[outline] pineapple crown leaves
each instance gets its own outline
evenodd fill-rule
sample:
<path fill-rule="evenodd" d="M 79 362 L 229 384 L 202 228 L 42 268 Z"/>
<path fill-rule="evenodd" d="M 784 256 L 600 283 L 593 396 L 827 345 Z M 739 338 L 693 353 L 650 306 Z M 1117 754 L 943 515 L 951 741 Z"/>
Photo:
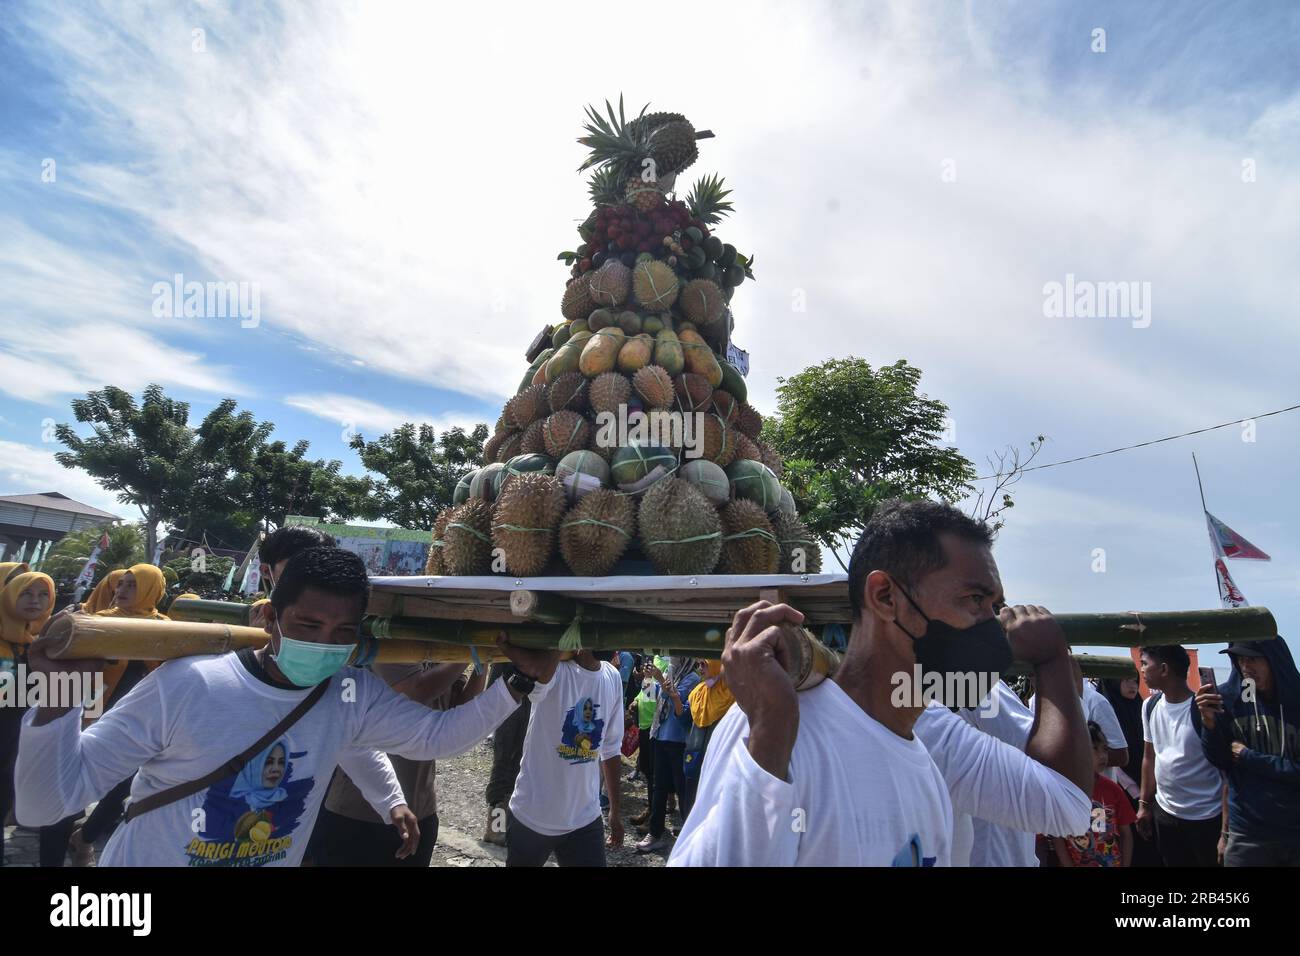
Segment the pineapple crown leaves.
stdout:
<path fill-rule="evenodd" d="M 616 169 L 607 166 L 596 169 L 588 182 L 588 188 L 591 200 L 598 206 L 603 205 L 617 205 L 623 201 L 624 181 Z"/>
<path fill-rule="evenodd" d="M 687 197 L 687 204 L 692 216 L 710 225 L 715 225 L 724 217 L 733 211 L 733 204 L 725 199 L 731 193 L 731 189 L 724 189 L 724 179 L 712 173 L 697 180 Z"/>
<path fill-rule="evenodd" d="M 585 109 L 589 121 L 583 126 L 588 134 L 576 140 L 581 144 L 588 147 L 591 152 L 578 170 L 580 172 L 592 167 L 613 166 L 622 170 L 636 167 L 644 157 L 649 156 L 651 131 L 643 121 L 649 105 L 644 106 L 632 122 L 627 122 L 622 95 L 620 95 L 617 115 L 611 103 L 606 101 L 607 118 L 589 104 Z"/>

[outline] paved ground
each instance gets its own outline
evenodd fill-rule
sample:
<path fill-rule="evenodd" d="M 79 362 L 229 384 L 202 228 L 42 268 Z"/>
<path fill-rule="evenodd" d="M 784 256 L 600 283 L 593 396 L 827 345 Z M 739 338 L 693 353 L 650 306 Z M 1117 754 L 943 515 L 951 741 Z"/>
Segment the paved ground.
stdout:
<path fill-rule="evenodd" d="M 505 849 L 481 842 L 486 822 L 486 811 L 483 794 L 491 763 L 491 745 L 486 741 L 460 757 L 439 762 L 437 781 L 439 836 L 431 866 L 504 866 Z M 610 866 L 662 866 L 667 858 L 665 853 L 638 855 L 631 847 L 641 837 L 627 819 L 643 811 L 646 805 L 645 785 L 629 782 L 634 761 L 623 759 L 623 811 L 625 835 L 625 847 L 607 851 L 607 860 Z M 38 859 L 37 832 L 22 828 L 6 827 L 6 855 L 10 866 L 36 866 Z M 103 840 L 96 848 L 102 850 Z"/>

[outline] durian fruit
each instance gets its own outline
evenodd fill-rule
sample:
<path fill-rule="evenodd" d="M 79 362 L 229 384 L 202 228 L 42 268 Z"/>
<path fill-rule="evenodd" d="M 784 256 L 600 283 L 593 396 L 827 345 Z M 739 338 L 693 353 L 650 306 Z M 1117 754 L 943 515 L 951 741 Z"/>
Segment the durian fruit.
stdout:
<path fill-rule="evenodd" d="M 494 475 L 505 467 L 503 463 L 495 462 L 484 466 L 475 473 L 470 484 L 470 498 L 482 500 L 490 502 L 493 498 L 494 485 Z"/>
<path fill-rule="evenodd" d="M 741 402 L 737 418 L 737 425 L 740 431 L 752 439 L 757 440 L 760 436 L 762 425 L 762 417 L 759 412 L 746 402 Z"/>
<path fill-rule="evenodd" d="M 632 380 L 633 387 L 645 402 L 648 409 L 668 409 L 673 403 L 675 396 L 671 378 L 662 367 L 655 365 L 646 365 L 634 374 Z"/>
<path fill-rule="evenodd" d="M 713 393 L 709 409 L 721 417 L 729 425 L 734 425 L 739 412 L 739 404 L 731 393 L 717 388 Z"/>
<path fill-rule="evenodd" d="M 664 262 L 652 259 L 642 261 L 636 264 L 633 270 L 633 291 L 637 301 L 648 311 L 657 312 L 668 311 L 677 299 L 679 292 L 676 274 L 672 268 Z"/>
<path fill-rule="evenodd" d="M 503 411 L 496 422 L 494 428 L 494 434 L 501 435 L 510 431 L 512 427 L 507 420 L 503 409 Z"/>
<path fill-rule="evenodd" d="M 562 300 L 562 313 L 566 319 L 575 320 L 587 318 L 596 307 L 591 295 L 589 285 L 592 273 L 588 272 L 574 280 L 566 286 Z"/>
<path fill-rule="evenodd" d="M 559 532 L 559 546 L 562 559 L 574 574 L 589 576 L 603 576 L 609 572 L 626 551 L 636 533 L 636 510 L 633 498 L 606 488 L 598 488 L 583 496 L 563 517 Z"/>
<path fill-rule="evenodd" d="M 660 574 L 681 575 L 711 573 L 716 566 L 721 552 L 721 524 L 717 509 L 701 491 L 688 482 L 675 476 L 669 476 L 653 484 L 642 499 L 637 519 L 641 548 Z"/>
<path fill-rule="evenodd" d="M 780 506 L 781 487 L 776 477 L 769 468 L 760 461 L 752 460 L 737 460 L 725 469 L 732 486 L 732 494 L 734 498 L 745 498 L 756 502 L 766 512 L 776 511 Z"/>
<path fill-rule="evenodd" d="M 761 461 L 761 453 L 756 443 L 744 434 L 737 431 L 735 435 L 736 449 L 733 461 L 744 460 Z"/>
<path fill-rule="evenodd" d="M 516 430 L 525 430 L 535 421 L 542 418 L 547 414 L 548 408 L 542 385 L 533 385 L 514 396 L 505 404 L 504 415 Z"/>
<path fill-rule="evenodd" d="M 705 414 L 702 418 L 703 434 L 696 439 L 701 442 L 701 457 L 725 468 L 733 461 L 736 451 L 735 432 L 716 414 Z"/>
<path fill-rule="evenodd" d="M 813 574 L 821 572 L 821 548 L 805 524 L 794 514 L 779 509 L 772 517 L 773 528 L 780 548 L 780 555 L 778 573 L 808 573 Z"/>
<path fill-rule="evenodd" d="M 606 412 L 617 415 L 620 407 L 626 404 L 631 392 L 631 386 L 626 376 L 616 372 L 606 372 L 591 380 L 588 392 L 588 399 L 591 410 L 596 413 Z"/>
<path fill-rule="evenodd" d="M 607 261 L 593 273 L 589 286 L 591 298 L 599 307 L 619 307 L 626 301 L 631 291 L 631 270 L 618 259 L 614 258 Z"/>
<path fill-rule="evenodd" d="M 677 410 L 685 412 L 699 411 L 709 409 L 714 389 L 704 377 L 693 373 L 683 373 L 674 377 L 673 382 Z"/>
<path fill-rule="evenodd" d="M 482 457 L 484 461 L 489 463 L 497 461 L 497 457 L 501 443 L 507 433 L 498 433 L 493 435 L 487 439 L 483 446 Z"/>
<path fill-rule="evenodd" d="M 581 450 L 566 454 L 556 466 L 555 475 L 560 482 L 570 503 L 576 502 L 592 491 L 609 486 L 611 480 L 609 464 L 593 450 Z"/>
<path fill-rule="evenodd" d="M 648 132 L 650 137 L 649 151 L 657 172 L 661 178 L 681 171 L 692 165 L 698 157 L 695 129 L 686 117 L 677 113 L 658 111 L 646 114 L 628 124 L 633 133 Z"/>
<path fill-rule="evenodd" d="M 730 483 L 724 470 L 714 463 L 702 458 L 688 459 L 678 470 L 678 476 L 693 484 L 712 502 L 719 507 L 727 503 L 730 497 Z"/>
<path fill-rule="evenodd" d="M 713 281 L 706 279 L 692 279 L 682 289 L 677 302 L 678 309 L 687 319 L 700 327 L 710 326 L 721 318 L 726 305 L 721 288 Z"/>
<path fill-rule="evenodd" d="M 444 536 L 446 527 L 455 508 L 454 505 L 441 510 L 436 517 L 432 529 L 431 542 L 424 574 L 429 575 L 442 575 L 446 573 L 443 558 Z"/>
<path fill-rule="evenodd" d="M 444 528 L 443 537 L 442 559 L 446 575 L 484 575 L 489 573 L 491 568 L 491 535 L 492 507 L 487 501 L 477 498 L 472 498 L 464 504 L 454 508 Z"/>
<path fill-rule="evenodd" d="M 505 462 L 519 454 L 522 441 L 523 432 L 517 431 L 511 431 L 502 438 L 494 461 Z"/>
<path fill-rule="evenodd" d="M 753 502 L 745 499 L 736 499 L 723 506 L 720 514 L 723 533 L 720 572 L 732 574 L 776 574 L 780 558 L 780 549 L 771 524 L 762 508 Z"/>
<path fill-rule="evenodd" d="M 558 481 L 552 476 L 538 473 L 514 476 L 503 488 L 492 514 L 491 539 L 493 547 L 502 549 L 507 573 L 521 576 L 538 574 L 545 569 L 554 551 L 556 532 L 566 504 L 564 493 Z"/>
<path fill-rule="evenodd" d="M 773 472 L 780 479 L 783 475 L 783 461 L 778 451 L 770 444 L 764 441 L 758 441 L 757 444 L 760 454 L 760 458 Z"/>
<path fill-rule="evenodd" d="M 551 414 L 545 421 L 543 427 L 543 438 L 547 454 L 552 458 L 558 460 L 573 451 L 582 450 L 590 444 L 592 433 L 591 425 L 579 412 L 563 410 Z"/>
<path fill-rule="evenodd" d="M 517 454 L 546 454 L 546 449 L 543 432 L 544 420 L 540 419 L 532 423 L 522 432 Z"/>
<path fill-rule="evenodd" d="M 552 412 L 567 410 L 582 412 L 587 408 L 587 398 L 588 380 L 579 372 L 565 373 L 551 383 L 548 390 L 548 403 Z"/>

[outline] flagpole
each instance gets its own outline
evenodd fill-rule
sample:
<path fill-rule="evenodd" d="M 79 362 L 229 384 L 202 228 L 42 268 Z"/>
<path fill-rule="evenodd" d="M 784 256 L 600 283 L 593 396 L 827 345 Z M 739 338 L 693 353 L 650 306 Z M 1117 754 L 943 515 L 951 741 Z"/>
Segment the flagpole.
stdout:
<path fill-rule="evenodd" d="M 1195 453 L 1192 453 L 1193 460 L 1197 478 L 1199 491 L 1203 509 L 1204 512 L 1208 512 L 1205 502 L 1203 488 Z"/>

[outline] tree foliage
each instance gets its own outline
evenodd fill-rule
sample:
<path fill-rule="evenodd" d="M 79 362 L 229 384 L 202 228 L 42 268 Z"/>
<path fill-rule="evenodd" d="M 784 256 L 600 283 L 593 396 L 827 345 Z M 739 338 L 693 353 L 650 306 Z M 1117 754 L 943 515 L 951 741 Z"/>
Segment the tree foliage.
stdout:
<path fill-rule="evenodd" d="M 480 422 L 470 433 L 459 427 L 453 427 L 436 436 L 431 426 L 407 423 L 373 441 L 366 441 L 360 433 L 352 438 L 351 447 L 357 450 L 364 467 L 384 477 L 375 483 L 366 517 L 385 519 L 405 528 L 431 529 L 438 512 L 450 505 L 456 484 L 465 473 L 481 465 L 483 446 L 488 436 L 488 427 Z"/>
<path fill-rule="evenodd" d="M 109 538 L 108 547 L 102 551 L 96 567 L 92 584 L 97 583 L 109 571 L 127 568 L 147 560 L 143 530 L 139 523 L 88 529 L 67 534 L 52 547 L 49 555 L 42 563 L 41 570 L 59 582 L 76 578 L 81 572 L 87 559 L 106 531 Z"/>
<path fill-rule="evenodd" d="M 863 358 L 831 359 L 787 379 L 778 379 L 778 411 L 764 422 L 763 437 L 783 456 L 785 471 L 782 482 L 791 490 L 802 519 L 841 564 L 880 502 L 897 497 L 908 499 L 933 498 L 951 503 L 965 496 L 975 475 L 972 464 L 954 448 L 939 444 L 948 424 L 946 404 L 917 392 L 921 371 L 903 360 L 874 370 Z"/>

